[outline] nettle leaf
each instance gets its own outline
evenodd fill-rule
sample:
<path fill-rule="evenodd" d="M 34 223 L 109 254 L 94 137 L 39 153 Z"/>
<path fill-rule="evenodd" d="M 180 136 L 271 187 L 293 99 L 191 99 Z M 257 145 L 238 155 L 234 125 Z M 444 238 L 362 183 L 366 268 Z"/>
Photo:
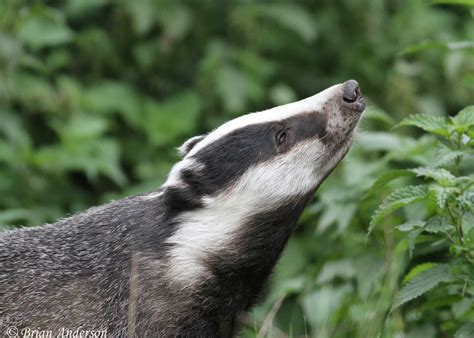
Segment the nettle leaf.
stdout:
<path fill-rule="evenodd" d="M 180 135 L 190 135 L 195 128 L 201 105 L 201 101 L 199 95 L 193 91 L 186 91 L 175 95 L 159 103 L 153 100 L 147 100 L 145 107 L 145 130 L 150 141 L 154 144 L 164 144 L 170 140 Z"/>
<path fill-rule="evenodd" d="M 265 18 L 271 20 L 280 26 L 295 33 L 306 42 L 314 41 L 317 37 L 318 33 L 316 22 L 310 13 L 298 5 L 294 4 L 249 4 L 241 5 L 238 11 L 246 16 L 250 17 Z"/>
<path fill-rule="evenodd" d="M 408 169 L 419 177 L 431 178 L 436 181 L 443 186 L 451 186 L 455 185 L 456 177 L 447 170 L 442 168 L 419 167 L 420 168 Z"/>
<path fill-rule="evenodd" d="M 437 263 L 425 262 L 427 263 L 422 263 L 417 265 L 411 269 L 409 273 L 406 274 L 402 281 L 402 284 L 405 284 L 413 279 L 413 278 L 421 273 L 430 269 L 437 265 Z"/>
<path fill-rule="evenodd" d="M 408 126 L 415 126 L 429 132 L 440 135 L 445 136 L 449 136 L 448 124 L 446 123 L 446 119 L 443 117 L 429 115 L 423 114 L 415 114 L 406 118 L 399 124 L 395 127 Z"/>
<path fill-rule="evenodd" d="M 36 48 L 48 47 L 70 42 L 73 37 L 73 32 L 67 25 L 64 18 L 60 13 L 60 12 L 50 8 L 44 8 L 41 10 L 33 11 L 23 20 L 19 22 L 17 33 L 19 40 L 29 46 Z"/>
<path fill-rule="evenodd" d="M 407 146 L 410 141 L 412 141 L 407 138 L 393 133 L 385 132 L 370 132 L 366 131 L 359 134 L 358 136 L 357 143 L 363 150 L 372 151 L 391 151 L 393 150 L 402 149 Z"/>
<path fill-rule="evenodd" d="M 469 235 L 472 230 L 474 235 L 474 213 L 469 212 L 465 212 L 462 218 L 462 229 L 464 234 Z M 474 240 L 472 241 L 473 243 L 474 241 Z"/>
<path fill-rule="evenodd" d="M 391 193 L 383 202 L 378 208 L 373 215 L 370 223 L 369 232 L 370 233 L 376 225 L 380 223 L 384 218 L 384 217 L 398 209 L 407 205 L 421 201 L 428 197 L 428 188 L 422 185 L 420 186 L 409 186 L 400 188 Z"/>
<path fill-rule="evenodd" d="M 414 221 L 410 221 L 400 225 L 396 227 L 398 230 L 402 232 L 406 232 L 414 230 L 415 228 L 419 228 L 424 226 L 426 223 L 426 222 L 421 220 L 418 220 Z"/>
<path fill-rule="evenodd" d="M 434 197 L 436 201 L 437 206 L 442 209 L 444 209 L 446 205 L 448 200 L 452 195 L 456 194 L 459 190 L 458 188 L 438 186 L 439 185 L 432 185 L 434 186 L 430 186 L 429 190 L 430 192 Z"/>
<path fill-rule="evenodd" d="M 165 6 L 160 6 L 159 9 L 156 13 L 157 18 L 164 30 L 164 34 L 175 39 L 179 39 L 183 38 L 192 26 L 192 15 L 191 10 L 182 4 L 178 2 L 172 0 L 166 2 Z"/>
<path fill-rule="evenodd" d="M 444 166 L 448 164 L 452 163 L 459 157 L 466 155 L 465 153 L 461 151 L 453 150 L 441 143 L 439 143 L 435 156 L 435 157 L 431 166 L 435 168 Z"/>
<path fill-rule="evenodd" d="M 364 196 L 363 198 L 367 197 L 376 192 L 380 191 L 381 188 L 391 181 L 400 177 L 413 175 L 412 171 L 401 169 L 397 169 L 395 170 L 390 170 L 384 173 L 377 178 L 372 185 L 368 190 Z"/>
<path fill-rule="evenodd" d="M 319 329 L 327 325 L 331 318 L 340 308 L 347 296 L 348 296 L 353 292 L 353 288 L 350 283 L 346 283 L 336 287 L 329 285 L 322 286 L 322 287 L 310 294 L 305 296 L 302 301 L 302 306 L 308 320 L 312 327 Z"/>
<path fill-rule="evenodd" d="M 449 222 L 447 218 L 442 216 L 434 216 L 429 219 L 426 223 L 424 230 L 430 233 L 434 233 L 435 234 L 441 232 L 446 232 L 452 229 L 453 225 Z"/>
<path fill-rule="evenodd" d="M 343 259 L 345 260 L 331 261 L 326 263 L 321 270 L 317 278 L 316 283 L 321 284 L 326 283 L 331 281 L 337 277 L 340 277 L 344 279 L 349 279 L 355 276 L 356 271 L 354 265 L 353 261 L 350 259 Z"/>
<path fill-rule="evenodd" d="M 416 163 L 420 165 L 427 166 L 431 166 L 436 150 L 437 149 L 433 146 L 438 142 L 433 135 L 424 135 L 417 139 L 405 138 L 398 148 L 391 149 L 391 151 L 386 155 L 386 160 L 391 160 Z"/>
<path fill-rule="evenodd" d="M 454 338 L 470 338 L 474 337 L 474 323 L 466 323 L 455 333 Z"/>
<path fill-rule="evenodd" d="M 462 110 L 454 117 L 451 118 L 454 125 L 459 128 L 464 129 L 463 131 L 467 131 L 468 128 L 474 125 L 474 105 L 473 105 L 466 107 Z"/>
<path fill-rule="evenodd" d="M 391 308 L 391 311 L 408 302 L 424 294 L 443 282 L 450 282 L 452 278 L 449 269 L 449 265 L 445 264 L 439 264 L 416 275 L 408 282 L 402 288 L 398 294 Z"/>
<path fill-rule="evenodd" d="M 416 241 L 419 235 L 423 232 L 423 228 L 419 228 L 415 230 L 408 233 L 408 244 L 409 254 L 410 260 L 413 256 L 413 253 L 415 249 L 416 243 Z"/>
<path fill-rule="evenodd" d="M 115 112 L 119 112 L 127 122 L 134 126 L 138 126 L 143 120 L 143 108 L 141 102 L 142 99 L 136 89 L 126 83 L 117 81 L 103 81 L 83 89 L 82 98 L 84 107 L 88 110 L 99 113 L 104 114 Z"/>
<path fill-rule="evenodd" d="M 471 144 L 472 146 L 471 140 L 472 142 L 472 136 L 470 136 L 464 133 L 464 134 L 461 135 L 461 144 L 466 145 Z"/>

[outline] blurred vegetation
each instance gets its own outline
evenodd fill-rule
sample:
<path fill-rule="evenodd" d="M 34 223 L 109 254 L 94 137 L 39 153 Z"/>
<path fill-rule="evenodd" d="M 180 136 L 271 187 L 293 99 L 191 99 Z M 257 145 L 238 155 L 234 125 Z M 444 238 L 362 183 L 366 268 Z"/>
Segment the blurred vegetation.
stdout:
<path fill-rule="evenodd" d="M 234 117 L 309 96 L 333 84 L 355 77 L 369 102 L 356 144 L 335 173 L 323 184 L 301 221 L 276 271 L 266 302 L 253 312 L 243 333 L 245 337 L 315 336 L 320 337 L 474 337 L 474 277 L 468 264 L 452 273 L 464 273 L 464 286 L 451 285 L 441 268 L 454 259 L 468 257 L 455 234 L 451 243 L 443 235 L 447 231 L 426 232 L 425 223 L 406 225 L 408 221 L 445 217 L 446 209 L 433 202 L 393 207 L 375 214 L 377 225 L 367 237 L 372 215 L 384 198 L 401 186 L 423 183 L 423 179 L 398 174 L 406 168 L 431 167 L 439 161 L 440 141 L 450 152 L 449 143 L 411 128 L 391 129 L 404 118 L 415 113 L 449 117 L 474 102 L 474 3 L 470 1 L 370 0 L 267 1 L 87 0 L 37 1 L 8 0 L 0 2 L 0 225 L 38 225 L 109 200 L 158 188 L 177 157 L 175 147 L 191 136 L 203 133 Z M 463 163 L 458 152 L 441 165 L 458 177 L 474 175 L 472 149 L 463 149 Z M 403 290 L 431 271 L 443 286 L 409 295 L 419 296 L 407 303 Z M 461 194 L 449 190 L 452 208 L 472 208 L 472 196 L 462 202 L 457 199 Z M 472 219 L 462 219 L 464 241 L 473 241 Z M 469 144 L 473 136 L 471 124 L 466 129 L 451 131 Z"/>

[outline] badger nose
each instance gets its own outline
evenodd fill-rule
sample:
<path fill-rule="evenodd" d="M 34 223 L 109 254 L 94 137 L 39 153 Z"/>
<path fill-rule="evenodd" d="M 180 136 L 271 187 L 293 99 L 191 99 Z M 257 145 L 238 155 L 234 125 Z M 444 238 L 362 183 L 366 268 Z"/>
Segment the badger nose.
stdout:
<path fill-rule="evenodd" d="M 357 81 L 353 80 L 349 80 L 344 83 L 343 92 L 343 100 L 348 103 L 352 103 L 362 96 L 361 94 L 359 85 Z"/>

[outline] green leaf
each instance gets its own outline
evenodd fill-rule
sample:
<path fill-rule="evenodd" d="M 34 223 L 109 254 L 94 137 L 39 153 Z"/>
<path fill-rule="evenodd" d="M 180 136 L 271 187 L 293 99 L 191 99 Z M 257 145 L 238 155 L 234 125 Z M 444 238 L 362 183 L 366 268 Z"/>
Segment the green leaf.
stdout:
<path fill-rule="evenodd" d="M 143 108 L 141 105 L 140 97 L 134 88 L 123 82 L 115 81 L 102 81 L 84 90 L 83 95 L 83 104 L 86 109 L 99 113 L 110 113 L 117 112 L 121 114 L 125 120 L 133 126 L 137 126 L 142 120 L 143 112 Z"/>
<path fill-rule="evenodd" d="M 436 338 L 437 328 L 436 330 L 436 325 L 433 323 L 424 323 L 426 324 L 417 325 L 410 328 L 410 329 L 404 337 L 407 338 Z"/>
<path fill-rule="evenodd" d="M 406 186 L 398 189 L 390 194 L 383 202 L 374 213 L 371 220 L 369 230 L 369 235 L 374 227 L 383 220 L 384 217 L 396 210 L 409 204 L 415 203 L 419 201 L 423 200 L 427 198 L 427 191 L 428 191 L 426 186 Z"/>
<path fill-rule="evenodd" d="M 446 232 L 452 229 L 454 225 L 451 225 L 446 217 L 440 216 L 437 215 L 430 218 L 426 223 L 424 230 L 430 233 L 434 233 L 435 234 L 441 232 Z"/>
<path fill-rule="evenodd" d="M 158 5 L 160 10 L 156 10 L 157 19 L 160 23 L 164 29 L 164 33 L 167 38 L 179 39 L 185 36 L 185 35 L 189 30 L 192 26 L 192 16 L 191 10 L 175 0 L 162 1 Z"/>
<path fill-rule="evenodd" d="M 201 106 L 200 98 L 194 91 L 187 91 L 174 96 L 161 103 L 157 103 L 154 101 L 148 101 L 146 105 L 146 113 L 145 128 L 150 141 L 155 144 L 161 144 L 171 140 L 181 135 L 191 135 L 196 126 L 197 119 Z"/>
<path fill-rule="evenodd" d="M 469 311 L 474 308 L 474 298 L 464 298 L 458 302 L 454 304 L 452 304 L 452 312 L 454 316 L 456 319 L 460 319 Z"/>
<path fill-rule="evenodd" d="M 87 139 L 94 140 L 100 137 L 107 129 L 107 120 L 99 116 L 96 116 L 84 114 L 75 114 L 65 123 L 53 123 L 53 126 L 63 142 L 76 143 Z"/>
<path fill-rule="evenodd" d="M 152 28 L 155 21 L 155 15 L 158 11 L 156 4 L 151 0 L 137 0 L 133 1 L 124 1 L 124 4 L 130 19 L 133 30 L 137 35 L 143 35 L 149 32 Z"/>
<path fill-rule="evenodd" d="M 396 227 L 399 231 L 404 232 L 412 231 L 413 229 L 422 227 L 425 225 L 425 221 L 419 220 L 415 220 L 417 221 L 410 221 L 402 224 Z"/>
<path fill-rule="evenodd" d="M 42 169 L 53 173 L 57 173 L 63 171 L 72 171 L 76 170 L 83 171 L 91 181 L 96 180 L 99 174 L 103 174 L 119 185 L 123 185 L 128 181 L 120 166 L 120 148 L 115 139 L 101 138 L 87 139 L 79 139 L 74 142 L 69 142 L 59 145 L 52 145 L 43 147 L 36 152 L 33 160 L 36 165 Z"/>
<path fill-rule="evenodd" d="M 419 177 L 431 178 L 437 182 L 441 185 L 445 187 L 449 187 L 455 185 L 456 181 L 456 177 L 449 172 L 448 170 L 441 168 L 420 167 L 413 169 L 409 169 L 409 171 L 413 172 Z"/>
<path fill-rule="evenodd" d="M 403 126 L 415 126 L 429 132 L 440 135 L 445 136 L 449 136 L 449 132 L 447 128 L 446 119 L 443 117 L 429 115 L 423 114 L 414 114 L 404 119 L 401 123 L 396 126 L 396 128 Z"/>
<path fill-rule="evenodd" d="M 474 105 L 473 105 L 466 107 L 462 110 L 454 117 L 452 119 L 454 125 L 459 127 L 463 127 L 464 131 L 468 129 L 470 127 L 474 125 Z"/>
<path fill-rule="evenodd" d="M 440 143 L 437 148 L 435 156 L 432 162 L 431 167 L 436 168 L 444 166 L 453 163 L 458 157 L 462 157 L 467 154 L 461 151 L 453 150 L 441 143 Z"/>
<path fill-rule="evenodd" d="M 378 191 L 389 182 L 400 177 L 407 176 L 409 176 L 413 174 L 411 171 L 402 169 L 396 169 L 394 170 L 389 170 L 379 176 L 368 190 L 364 196 L 363 198 L 365 198 Z"/>
<path fill-rule="evenodd" d="M 416 241 L 418 237 L 423 231 L 423 229 L 421 228 L 417 228 L 416 230 L 409 232 L 408 237 L 408 247 L 410 260 L 412 258 L 414 250 L 415 250 L 416 242 Z"/>
<path fill-rule="evenodd" d="M 341 286 L 335 287 L 328 285 L 323 286 L 316 291 L 304 297 L 302 302 L 303 308 L 310 324 L 315 328 L 320 328 L 327 325 L 333 315 L 342 304 L 345 298 L 353 292 L 353 288 L 351 284 L 348 283 Z"/>
<path fill-rule="evenodd" d="M 432 0 L 432 4 L 436 4 L 457 5 L 470 7 L 474 7 L 474 0 Z"/>
<path fill-rule="evenodd" d="M 55 100 L 55 94 L 54 89 L 48 79 L 44 77 L 38 76 L 27 72 L 17 71 L 12 73 L 11 77 L 7 78 L 7 84 L 12 94 L 12 98 L 13 98 L 19 101 L 31 111 L 34 111 L 39 109 L 44 110 L 54 110 L 56 101 Z M 0 95 L 2 95 L 1 90 Z"/>
<path fill-rule="evenodd" d="M 410 272 L 406 274 L 402 281 L 402 284 L 405 284 L 410 281 L 416 276 L 423 272 L 432 268 L 437 265 L 437 263 L 433 263 L 427 262 L 426 263 L 422 263 L 417 265 L 410 270 Z"/>
<path fill-rule="evenodd" d="M 347 228 L 354 216 L 357 210 L 357 205 L 354 203 L 350 203 L 346 202 L 344 203 L 333 203 L 326 206 L 321 216 L 318 224 L 317 233 L 323 233 L 327 229 L 333 224 L 336 223 L 337 225 L 338 231 L 343 232 Z"/>
<path fill-rule="evenodd" d="M 28 45 L 35 48 L 38 48 L 57 45 L 68 42 L 72 39 L 73 35 L 72 31 L 66 25 L 61 15 L 53 10 L 49 9 L 41 12 L 32 12 L 24 21 L 20 23 L 17 33 L 19 40 Z"/>
<path fill-rule="evenodd" d="M 110 0 L 66 0 L 65 10 L 68 15 L 72 17 L 76 17 L 85 16 L 90 13 L 94 11 L 101 10 L 99 9 L 112 1 Z"/>
<path fill-rule="evenodd" d="M 270 89 L 270 93 L 269 94 L 272 101 L 275 105 L 280 105 L 288 103 L 296 100 L 296 94 L 293 89 L 289 86 L 285 84 L 281 83 L 279 83 Z"/>
<path fill-rule="evenodd" d="M 400 147 L 392 150 L 387 154 L 386 159 L 406 162 L 406 161 L 415 163 L 419 165 L 430 166 L 433 162 L 433 158 L 435 151 L 435 145 L 437 141 L 432 135 L 428 134 L 417 139 L 407 138 L 408 137 L 403 138 L 403 142 Z"/>
<path fill-rule="evenodd" d="M 318 276 L 316 282 L 320 284 L 326 283 L 332 281 L 335 277 L 340 277 L 344 279 L 349 279 L 355 276 L 355 270 L 354 265 L 352 260 L 348 259 L 343 259 L 345 260 L 332 261 L 325 263 Z"/>
<path fill-rule="evenodd" d="M 443 282 L 449 282 L 451 278 L 449 267 L 449 265 L 445 264 L 439 264 L 435 266 L 416 275 L 406 284 L 402 288 L 398 294 L 391 308 L 391 311 L 408 302 L 415 298 L 419 297 L 435 287 L 439 284 Z"/>
<path fill-rule="evenodd" d="M 358 257 L 353 260 L 353 269 L 355 270 L 357 285 L 357 289 L 359 296 L 366 301 L 374 291 L 376 289 L 380 286 L 387 270 L 387 267 L 385 259 L 377 254 L 366 254 Z"/>
<path fill-rule="evenodd" d="M 439 42 L 435 41 L 425 41 L 417 44 L 411 45 L 410 45 L 406 47 L 398 53 L 398 56 L 405 56 L 413 54 L 416 54 L 427 50 L 434 49 L 447 49 L 447 47 L 446 43 Z"/>
<path fill-rule="evenodd" d="M 466 211 L 468 212 L 465 212 L 462 218 L 462 229 L 464 233 L 464 234 L 468 235 L 472 230 L 473 235 L 474 233 L 474 213 L 472 212 Z M 471 203 L 471 209 L 474 209 L 474 203 Z"/>
<path fill-rule="evenodd" d="M 244 73 L 236 67 L 227 64 L 226 66 L 220 67 L 216 74 L 216 79 L 217 85 L 216 90 L 219 94 L 226 110 L 234 113 L 243 111 L 247 100 L 247 79 Z"/>
<path fill-rule="evenodd" d="M 273 4 L 267 7 L 265 15 L 272 18 L 282 26 L 297 33 L 302 39 L 308 42 L 313 41 L 317 35 L 315 21 L 309 12 L 294 4 Z"/>
<path fill-rule="evenodd" d="M 249 16 L 255 16 L 261 18 L 268 18 L 281 26 L 298 34 L 304 41 L 309 42 L 313 41 L 317 36 L 317 29 L 315 21 L 310 13 L 301 7 L 295 4 L 279 4 L 275 3 L 273 4 L 250 4 L 241 6 L 238 10 L 242 13 Z"/>
<path fill-rule="evenodd" d="M 358 146 L 367 151 L 385 151 L 396 150 L 404 147 L 405 141 L 406 141 L 402 136 L 391 133 L 385 132 L 361 132 L 356 141 Z"/>
<path fill-rule="evenodd" d="M 470 338 L 474 337 L 474 323 L 470 322 L 472 323 L 467 323 L 465 324 L 455 333 L 454 338 Z"/>
<path fill-rule="evenodd" d="M 433 41 L 425 41 L 417 44 L 411 45 L 405 48 L 397 54 L 400 56 L 406 56 L 412 54 L 416 54 L 427 50 L 436 49 L 447 50 L 470 49 L 474 47 L 472 41 L 467 40 L 463 41 L 453 41 L 449 42 Z"/>
<path fill-rule="evenodd" d="M 393 117 L 383 110 L 373 106 L 368 106 L 364 112 L 364 120 L 371 120 L 383 123 L 385 125 L 388 127 L 392 126 L 394 123 Z"/>
<path fill-rule="evenodd" d="M 8 224 L 21 221 L 21 224 L 30 225 L 39 225 L 45 222 L 53 220 L 59 217 L 64 213 L 56 206 L 52 207 L 48 207 L 39 206 L 26 209 L 20 209 L 12 208 L 4 211 L 0 211 L 0 231 L 9 230 L 13 228 Z"/>
<path fill-rule="evenodd" d="M 449 198 L 459 190 L 457 188 L 438 186 L 439 185 L 435 185 L 429 187 L 430 194 L 434 195 L 434 197 L 436 201 L 437 206 L 442 209 L 444 209 Z"/>

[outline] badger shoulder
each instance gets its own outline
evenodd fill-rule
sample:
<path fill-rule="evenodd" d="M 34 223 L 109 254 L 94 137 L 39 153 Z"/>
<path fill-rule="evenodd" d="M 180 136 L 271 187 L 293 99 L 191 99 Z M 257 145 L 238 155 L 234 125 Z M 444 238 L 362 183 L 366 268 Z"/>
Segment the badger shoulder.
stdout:
<path fill-rule="evenodd" d="M 137 195 L 96 207 L 60 220 L 55 223 L 36 227 L 28 227 L 7 231 L 0 234 L 0 282 L 6 291 L 13 285 L 15 289 L 24 288 L 26 292 L 35 292 L 43 288 L 50 288 L 51 285 L 64 283 L 65 279 L 84 278 L 88 276 L 101 275 L 105 284 L 106 280 L 105 275 L 118 273 L 124 277 L 129 274 L 130 256 L 133 251 L 159 251 L 163 242 L 171 235 L 172 227 L 166 225 L 167 219 L 164 215 L 163 200 L 159 191 L 146 194 Z"/>

